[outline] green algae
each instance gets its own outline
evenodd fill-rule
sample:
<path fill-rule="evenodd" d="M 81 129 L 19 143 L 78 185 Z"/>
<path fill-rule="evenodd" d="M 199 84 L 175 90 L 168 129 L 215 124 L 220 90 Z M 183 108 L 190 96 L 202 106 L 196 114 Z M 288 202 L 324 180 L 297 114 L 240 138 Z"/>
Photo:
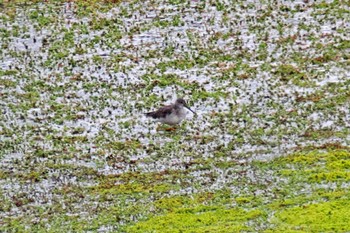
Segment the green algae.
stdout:
<path fill-rule="evenodd" d="M 268 230 L 265 232 L 274 232 L 278 231 L 289 232 L 346 232 L 350 230 L 350 224 L 349 226 L 350 218 L 350 211 L 348 207 L 350 203 L 350 200 L 334 200 L 334 201 L 315 203 L 317 204 L 305 204 L 301 206 L 292 207 L 282 211 L 278 212 L 275 216 L 271 221 L 275 226 L 274 229 L 270 231 Z"/>
<path fill-rule="evenodd" d="M 257 210 L 247 211 L 240 209 L 230 209 L 228 210 L 220 208 L 214 208 L 210 209 L 199 207 L 192 209 L 188 209 L 178 210 L 177 213 L 170 213 L 166 215 L 152 218 L 152 219 L 146 222 L 141 222 L 131 227 L 126 229 L 126 232 L 228 232 L 249 231 L 253 230 L 246 224 L 251 220 L 261 217 L 262 213 Z"/>
<path fill-rule="evenodd" d="M 349 152 L 345 150 L 332 150 L 328 152 L 315 151 L 304 153 L 300 153 L 277 159 L 271 163 L 257 163 L 258 167 L 263 168 L 266 166 L 277 174 L 285 176 L 290 183 L 281 185 L 278 189 L 273 190 L 279 199 L 278 201 L 264 197 L 260 198 L 256 196 L 239 196 L 234 199 L 238 206 L 244 206 L 245 210 L 234 208 L 228 208 L 223 206 L 224 203 L 232 203 L 232 196 L 229 191 L 224 196 L 213 193 L 204 195 L 200 194 L 190 199 L 179 196 L 171 198 L 162 198 L 155 202 L 158 213 L 165 213 L 165 215 L 155 216 L 146 221 L 137 223 L 130 227 L 126 228 L 128 232 L 159 232 L 164 229 L 167 232 L 204 232 L 214 230 L 220 232 L 245 231 L 255 231 L 249 226 L 260 227 L 263 221 L 268 224 L 263 228 L 265 232 L 288 231 L 317 231 L 317 226 L 320 226 L 321 231 L 343 231 L 349 230 L 348 221 L 348 211 L 346 207 L 348 204 L 348 194 L 344 189 L 334 190 L 330 192 L 323 189 L 316 188 L 308 194 L 297 194 L 304 182 L 309 182 L 308 177 L 308 171 L 297 169 L 297 167 L 318 166 L 319 168 L 310 170 L 315 174 L 322 176 L 322 172 L 321 167 L 328 168 L 329 166 L 333 168 L 340 169 L 334 162 L 340 160 L 346 159 L 350 156 Z M 289 172 L 283 168 L 292 166 L 295 168 Z M 343 179 L 337 175 L 338 171 L 334 171 L 333 174 L 338 179 Z M 344 165 L 344 170 L 348 168 L 344 161 L 339 162 Z M 330 214 L 338 210 L 340 211 L 330 217 Z M 271 218 L 267 217 L 272 211 L 274 213 Z M 327 166 L 327 160 L 332 164 Z M 335 180 L 321 180 L 328 182 Z M 222 203 L 218 206 L 214 204 Z M 204 202 L 207 205 L 200 204 Z"/>

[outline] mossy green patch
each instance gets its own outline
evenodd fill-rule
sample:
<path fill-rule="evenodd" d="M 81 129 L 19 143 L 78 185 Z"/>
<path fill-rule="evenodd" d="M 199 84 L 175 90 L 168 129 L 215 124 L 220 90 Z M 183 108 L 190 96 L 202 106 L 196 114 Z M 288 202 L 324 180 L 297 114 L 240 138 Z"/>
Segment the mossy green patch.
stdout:
<path fill-rule="evenodd" d="M 138 223 L 126 229 L 127 232 L 228 232 L 251 231 L 254 230 L 249 227 L 248 221 L 264 216 L 262 212 L 258 210 L 247 211 L 239 208 L 225 209 L 220 207 L 216 208 L 212 207 L 211 209 L 199 207 L 196 208 L 179 210 L 176 212 L 171 212 L 165 215 L 154 217 L 146 221 Z"/>
<path fill-rule="evenodd" d="M 277 213 L 271 221 L 275 226 L 271 232 L 346 232 L 350 230 L 350 210 L 349 208 L 350 202 L 347 198 L 347 200 L 338 200 L 327 202 L 314 203 L 310 204 L 305 204 L 301 206 L 292 207 Z"/>
<path fill-rule="evenodd" d="M 175 189 L 176 185 L 166 182 L 168 178 L 166 177 L 168 176 L 166 172 L 162 173 L 137 173 L 129 172 L 131 173 L 126 173 L 119 176 L 101 176 L 100 184 L 91 188 L 95 193 L 106 194 L 113 194 L 111 195 L 120 194 L 144 194 L 148 195 L 150 193 L 164 193 Z"/>
<path fill-rule="evenodd" d="M 350 171 L 346 171 L 332 170 L 334 171 L 326 172 L 317 172 L 316 174 L 312 174 L 309 176 L 309 180 L 313 182 L 319 182 L 323 181 L 330 182 L 349 181 L 350 179 Z"/>
<path fill-rule="evenodd" d="M 275 74 L 281 78 L 281 80 L 286 82 L 291 81 L 296 85 L 303 86 L 308 82 L 308 78 L 307 75 L 296 67 L 292 65 L 288 64 L 282 64 L 276 69 Z"/>
<path fill-rule="evenodd" d="M 121 142 L 111 142 L 106 145 L 106 148 L 111 148 L 115 150 L 120 150 L 131 149 L 133 150 L 141 147 L 141 145 L 139 141 L 135 140 L 127 140 L 129 141 Z"/>
<path fill-rule="evenodd" d="M 308 152 L 302 152 L 276 159 L 270 164 L 262 163 L 263 166 L 267 165 L 270 169 L 275 170 L 279 176 L 287 179 L 287 183 L 281 182 L 279 188 L 274 191 L 276 195 L 280 197 L 278 200 L 267 205 L 264 209 L 268 212 L 275 212 L 274 216 L 268 221 L 272 224 L 265 232 L 344 232 L 350 230 L 349 219 L 349 211 L 347 207 L 349 204 L 349 193 L 338 185 L 349 180 L 348 163 L 350 156 L 350 151 L 340 149 L 326 151 L 316 150 Z M 331 188 L 331 183 L 338 183 L 337 188 Z M 322 186 L 314 185 L 312 184 L 322 184 Z"/>
<path fill-rule="evenodd" d="M 10 76 L 15 75 L 19 72 L 16 70 L 0 70 L 0 76 Z M 7 79 L 1 79 L 0 84 L 4 85 L 4 83 L 6 84 Z"/>
<path fill-rule="evenodd" d="M 350 152 L 347 150 L 333 150 L 328 152 L 317 150 L 312 151 L 307 153 L 298 153 L 283 158 L 277 159 L 279 168 L 278 174 L 300 182 L 309 182 L 313 183 L 324 182 L 339 182 L 348 181 L 350 178 L 350 172 L 348 171 L 350 164 Z"/>

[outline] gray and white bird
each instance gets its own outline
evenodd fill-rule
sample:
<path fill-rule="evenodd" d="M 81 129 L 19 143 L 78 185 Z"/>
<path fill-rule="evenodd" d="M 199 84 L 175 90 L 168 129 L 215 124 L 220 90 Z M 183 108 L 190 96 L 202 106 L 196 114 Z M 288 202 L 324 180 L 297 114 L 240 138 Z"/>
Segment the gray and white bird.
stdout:
<path fill-rule="evenodd" d="M 185 109 L 186 108 L 195 114 L 197 114 L 195 112 L 188 107 L 186 101 L 182 98 L 178 98 L 174 104 L 169 105 L 162 107 L 155 111 L 146 113 L 145 115 L 154 119 L 155 120 L 164 124 L 171 125 L 171 126 L 179 124 L 180 122 L 186 118 L 187 113 Z"/>

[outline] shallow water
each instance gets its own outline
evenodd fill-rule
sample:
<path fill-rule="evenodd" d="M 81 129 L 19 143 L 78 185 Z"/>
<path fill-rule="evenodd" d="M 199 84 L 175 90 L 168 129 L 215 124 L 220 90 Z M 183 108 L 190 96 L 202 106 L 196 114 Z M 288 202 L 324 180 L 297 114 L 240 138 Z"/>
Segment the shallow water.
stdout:
<path fill-rule="evenodd" d="M 219 161 L 218 152 L 224 152 L 226 159 L 249 162 L 256 160 L 268 160 L 291 153 L 299 148 L 317 146 L 333 143 L 349 146 L 350 113 L 349 108 L 349 70 L 347 54 L 350 48 L 339 49 L 340 42 L 349 39 L 348 15 L 319 15 L 321 10 L 312 7 L 313 1 L 282 1 L 277 4 L 290 9 L 283 12 L 274 9 L 270 11 L 257 0 L 233 4 L 222 1 L 226 6 L 224 10 L 207 3 L 202 10 L 198 10 L 203 2 L 191 1 L 190 4 L 180 4 L 140 2 L 125 2 L 105 12 L 80 17 L 73 3 L 61 5 L 42 4 L 16 8 L 16 15 L 13 19 L 4 10 L 1 14 L 0 27 L 2 36 L 0 61 L 1 73 L 0 103 L 2 107 L 0 128 L 1 154 L 0 166 L 2 170 L 16 174 L 26 174 L 31 170 L 38 171 L 41 182 L 21 184 L 21 176 L 1 180 L 2 195 L 8 198 L 19 190 L 33 197 L 36 203 L 55 187 L 69 183 L 77 186 L 94 185 L 99 181 L 90 181 L 88 176 L 77 177 L 57 167 L 63 165 L 94 170 L 101 174 L 122 174 L 128 172 L 160 172 L 170 170 L 185 171 L 186 166 L 197 159 Z M 174 134 L 156 130 L 157 124 L 144 117 L 143 113 L 173 102 L 178 96 L 184 96 L 198 116 L 188 113 L 188 118 Z M 238 193 L 243 190 L 229 184 L 238 177 L 214 166 L 209 170 L 201 171 L 199 165 L 189 165 L 194 170 L 189 175 L 191 182 L 201 184 L 195 187 L 184 187 L 171 193 L 189 193 L 221 189 L 226 186 Z M 23 210 L 16 208 L 0 215 L 4 216 L 24 214 Z M 52 173 L 43 175 L 39 169 L 44 169 L 47 162 L 52 168 Z M 247 174 L 247 178 L 254 180 L 256 174 Z M 50 22 L 41 24 L 40 16 Z M 204 174 L 213 174 L 216 178 L 209 178 Z M 49 195 L 47 199 L 49 203 L 55 198 Z"/>

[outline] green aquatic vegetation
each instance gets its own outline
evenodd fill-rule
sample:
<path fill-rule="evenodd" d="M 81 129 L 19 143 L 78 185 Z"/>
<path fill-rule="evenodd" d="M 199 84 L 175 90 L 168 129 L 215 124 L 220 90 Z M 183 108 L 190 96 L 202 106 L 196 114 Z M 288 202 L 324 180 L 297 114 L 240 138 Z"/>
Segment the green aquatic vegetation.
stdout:
<path fill-rule="evenodd" d="M 0 76 L 12 76 L 18 74 L 18 70 L 0 70 Z M 0 83 L 1 84 L 2 84 L 7 81 L 6 79 L 1 82 Z M 9 79 L 8 81 L 10 81 Z"/>
<path fill-rule="evenodd" d="M 20 218 L 16 218 L 14 219 L 5 219 L 5 222 L 2 228 L 3 229 L 7 231 L 10 231 L 25 232 L 26 227 L 25 226 L 23 223 L 23 220 Z"/>
<path fill-rule="evenodd" d="M 185 205 L 190 203 L 191 202 L 187 197 L 181 196 L 175 196 L 173 197 L 167 197 L 159 199 L 154 202 L 154 205 L 158 211 L 171 212 L 175 211 L 175 210 L 184 206 Z"/>
<path fill-rule="evenodd" d="M 119 0 L 81 0 L 74 2 L 76 5 L 76 13 L 80 18 L 92 16 L 96 16 L 97 11 L 98 12 L 107 12 L 112 8 L 119 5 L 122 2 Z"/>
<path fill-rule="evenodd" d="M 141 145 L 139 141 L 135 140 L 127 140 L 129 141 L 121 142 L 116 141 L 114 142 L 110 142 L 104 146 L 106 147 L 107 148 L 108 148 L 116 150 L 134 149 L 136 149 L 142 146 Z"/>
<path fill-rule="evenodd" d="M 193 101 L 200 100 L 205 100 L 209 98 L 213 98 L 215 100 L 220 100 L 221 98 L 225 98 L 227 95 L 228 94 L 221 91 L 212 92 L 208 92 L 208 91 L 194 89 L 191 99 L 195 100 Z"/>
<path fill-rule="evenodd" d="M 166 28 L 174 24 L 174 22 L 175 21 L 171 20 L 162 19 L 159 18 L 157 19 L 153 22 L 153 24 L 155 27 Z"/>
<path fill-rule="evenodd" d="M 294 177 L 299 181 L 311 183 L 328 182 L 339 182 L 348 181 L 350 178 L 350 173 L 348 170 L 349 165 L 350 153 L 346 150 L 335 150 L 328 153 L 316 150 L 308 153 L 304 153 L 292 155 L 285 158 L 279 159 L 280 169 L 279 174 L 288 177 Z M 304 167 L 309 167 L 309 169 L 305 169 Z M 302 171 L 300 168 L 304 168 Z"/>
<path fill-rule="evenodd" d="M 194 89 L 198 87 L 198 83 L 194 82 L 190 82 L 186 80 L 181 78 L 177 75 L 173 74 L 166 74 L 158 75 L 150 74 L 146 74 L 141 78 L 149 84 L 146 88 L 147 89 L 153 89 L 154 86 L 164 87 L 172 85 L 176 85 L 182 87 L 186 89 Z"/>
<path fill-rule="evenodd" d="M 222 11 L 226 9 L 226 7 L 224 3 L 219 2 L 215 2 L 214 4 L 216 8 L 218 11 Z"/>
<path fill-rule="evenodd" d="M 12 28 L 12 32 L 11 32 L 13 37 L 19 37 L 21 33 L 20 28 L 19 26 L 15 26 Z"/>
<path fill-rule="evenodd" d="M 16 86 L 17 84 L 16 82 L 8 79 L 0 79 L 0 86 L 3 86 L 5 88 L 12 88 Z M 1 77 L 1 73 L 0 75 Z"/>
<path fill-rule="evenodd" d="M 340 43 L 335 45 L 336 48 L 340 50 L 345 50 L 350 48 L 350 40 L 342 40 Z"/>
<path fill-rule="evenodd" d="M 6 38 L 7 38 L 11 35 L 11 31 L 6 29 L 7 28 L 0 28 L 0 34 L 3 39 Z"/>
<path fill-rule="evenodd" d="M 45 61 L 49 67 L 53 62 L 54 62 L 58 60 L 63 59 L 68 57 L 70 53 L 66 46 L 66 44 L 62 44 L 61 42 L 55 42 L 57 43 L 53 43 L 53 44 L 49 50 L 49 58 L 52 58 L 51 64 L 49 60 Z"/>
<path fill-rule="evenodd" d="M 332 171 L 330 172 L 317 172 L 317 174 L 311 174 L 309 177 L 309 181 L 314 182 L 319 182 L 323 181 L 328 182 L 336 182 L 349 181 L 350 179 L 350 172 L 344 171 Z"/>
<path fill-rule="evenodd" d="M 45 1 L 27 3 L 22 1 L 0 3 L 2 7 L 1 49 L 0 96 L 4 114 L 0 116 L 1 185 L 0 197 L 4 202 L 0 209 L 2 220 L 0 231 L 41 232 L 51 231 L 76 232 L 90 231 L 131 232 L 175 231 L 192 232 L 232 232 L 241 230 L 250 232 L 317 231 L 316 224 L 321 223 L 321 231 L 348 232 L 344 225 L 348 195 L 347 184 L 349 180 L 349 157 L 347 120 L 349 95 L 346 67 L 349 62 L 347 31 L 341 27 L 348 11 L 342 3 L 295 3 L 278 5 L 268 4 L 261 8 L 258 3 L 190 2 L 121 2 L 117 0 Z M 185 96 L 198 111 L 198 116 L 183 122 L 176 132 L 155 131 L 153 122 L 143 121 L 142 113 L 168 103 L 174 94 Z M 319 128 L 326 121 L 334 121 L 331 127 Z M 24 194 L 17 195 L 16 187 Z M 313 119 L 309 116 L 314 113 L 318 116 Z M 101 50 L 107 55 L 99 56 Z M 323 223 L 333 227 L 328 229 Z"/>
<path fill-rule="evenodd" d="M 136 197 L 140 195 L 145 195 L 147 196 L 153 193 L 160 194 L 169 192 L 171 190 L 176 190 L 178 185 L 167 182 L 166 183 L 168 175 L 172 176 L 171 171 L 169 174 L 165 172 L 163 173 L 146 173 L 142 174 L 129 172 L 117 177 L 109 176 L 101 177 L 99 185 L 89 188 L 97 195 L 130 195 Z M 131 196 L 125 196 L 129 198 Z"/>
<path fill-rule="evenodd" d="M 96 64 L 102 64 L 103 62 L 103 60 L 101 56 L 95 55 L 92 57 L 93 62 Z"/>
<path fill-rule="evenodd" d="M 267 48 L 268 46 L 266 42 L 261 42 L 259 45 L 257 53 L 258 53 L 257 59 L 258 58 L 259 60 L 263 60 L 263 61 L 267 59 L 265 58 L 267 58 L 269 54 Z"/>
<path fill-rule="evenodd" d="M 172 19 L 173 23 L 172 21 L 172 26 L 176 27 L 183 26 L 184 24 L 184 23 L 181 19 L 180 15 L 177 15 Z"/>
<path fill-rule="evenodd" d="M 29 18 L 33 21 L 38 23 L 39 28 L 46 26 L 53 22 L 53 19 L 49 17 L 45 16 L 44 17 L 44 12 L 40 12 L 39 10 L 34 10 L 30 12 Z"/>
<path fill-rule="evenodd" d="M 308 79 L 305 73 L 300 71 L 299 69 L 292 65 L 288 64 L 282 64 L 275 70 L 275 74 L 279 76 L 283 82 L 284 81 L 287 82 L 291 80 L 293 81 L 293 83 L 297 85 L 300 84 L 300 81 Z"/>
<path fill-rule="evenodd" d="M 45 177 L 41 176 L 44 174 L 41 172 L 37 171 L 33 171 L 31 172 L 30 172 L 26 174 L 20 175 L 20 178 L 25 180 L 29 180 L 34 182 L 38 182 L 42 180 L 43 179 L 45 179 Z"/>
<path fill-rule="evenodd" d="M 334 92 L 334 94 L 326 99 L 324 98 L 319 98 L 319 99 L 314 106 L 314 109 L 326 109 L 330 110 L 335 109 L 340 105 L 346 104 L 350 99 L 350 92 L 347 88 L 343 88 L 338 85 L 334 85 L 330 84 L 325 88 L 327 92 L 331 93 Z M 318 94 L 321 95 L 321 94 L 322 93 Z"/>
<path fill-rule="evenodd" d="M 199 206 L 195 208 L 184 209 L 169 213 L 163 216 L 155 217 L 145 222 L 140 222 L 133 226 L 125 229 L 128 232 L 152 232 L 156 231 L 169 232 L 179 231 L 184 232 L 194 232 L 192 231 L 201 232 L 215 232 L 242 231 L 249 231 L 253 229 L 247 225 L 250 220 L 262 217 L 262 212 L 258 210 L 246 211 L 238 208 L 236 209 L 226 209 L 218 207 L 218 208 L 213 207 L 209 209 Z"/>
<path fill-rule="evenodd" d="M 310 194 L 296 195 L 294 193 L 299 189 L 295 186 L 293 194 L 294 198 L 288 199 L 282 199 L 271 204 L 267 207 L 272 209 L 276 212 L 270 221 L 274 226 L 267 228 L 267 232 L 274 231 L 272 232 L 291 230 L 314 231 L 322 230 L 323 231 L 341 231 L 348 230 L 348 222 L 346 210 L 348 193 L 343 190 L 328 192 L 322 189 L 316 189 Z M 267 166 L 273 169 L 279 168 L 279 175 L 287 177 L 289 181 L 294 181 L 289 185 L 296 186 L 302 185 L 305 182 L 338 182 L 349 179 L 347 161 L 350 157 L 349 151 L 345 150 L 332 150 L 328 152 L 322 152 L 317 150 L 306 153 L 299 153 L 275 160 L 272 164 L 260 163 L 260 165 Z M 282 190 L 289 186 L 281 186 Z M 311 169 L 304 169 L 308 167 Z M 288 192 L 282 195 L 288 194 Z"/>
<path fill-rule="evenodd" d="M 337 49 L 337 48 L 333 43 L 331 44 L 326 44 L 326 45 L 319 43 L 317 43 L 316 46 L 320 51 L 322 48 L 322 51 L 320 55 L 312 57 L 311 62 L 312 64 L 321 65 L 325 63 L 326 63 L 339 60 L 341 50 Z"/>
<path fill-rule="evenodd" d="M 119 27 L 115 26 L 113 27 L 109 27 L 109 28 L 108 32 L 104 35 L 104 37 L 110 39 L 112 44 L 110 46 L 111 48 L 115 46 L 115 43 L 119 41 L 123 36 L 123 34 L 120 30 Z"/>
<path fill-rule="evenodd" d="M 180 60 L 174 60 L 166 62 L 162 62 L 158 63 L 156 68 L 160 69 L 163 74 L 168 68 L 168 67 L 172 68 L 176 68 L 182 70 L 186 70 L 191 68 L 195 66 L 196 63 L 192 60 L 182 59 L 178 59 Z"/>
<path fill-rule="evenodd" d="M 349 213 L 350 215 L 349 208 L 346 207 L 350 204 L 349 200 L 338 200 L 329 202 L 310 204 L 305 204 L 302 206 L 300 206 L 289 208 L 276 214 L 272 221 L 275 226 L 271 231 L 275 232 L 277 231 L 310 232 L 319 231 L 326 232 L 330 231 L 334 232 L 343 231 L 347 231 L 350 229 L 348 224 L 350 220 Z M 271 232 L 268 229 L 267 232 Z"/>

